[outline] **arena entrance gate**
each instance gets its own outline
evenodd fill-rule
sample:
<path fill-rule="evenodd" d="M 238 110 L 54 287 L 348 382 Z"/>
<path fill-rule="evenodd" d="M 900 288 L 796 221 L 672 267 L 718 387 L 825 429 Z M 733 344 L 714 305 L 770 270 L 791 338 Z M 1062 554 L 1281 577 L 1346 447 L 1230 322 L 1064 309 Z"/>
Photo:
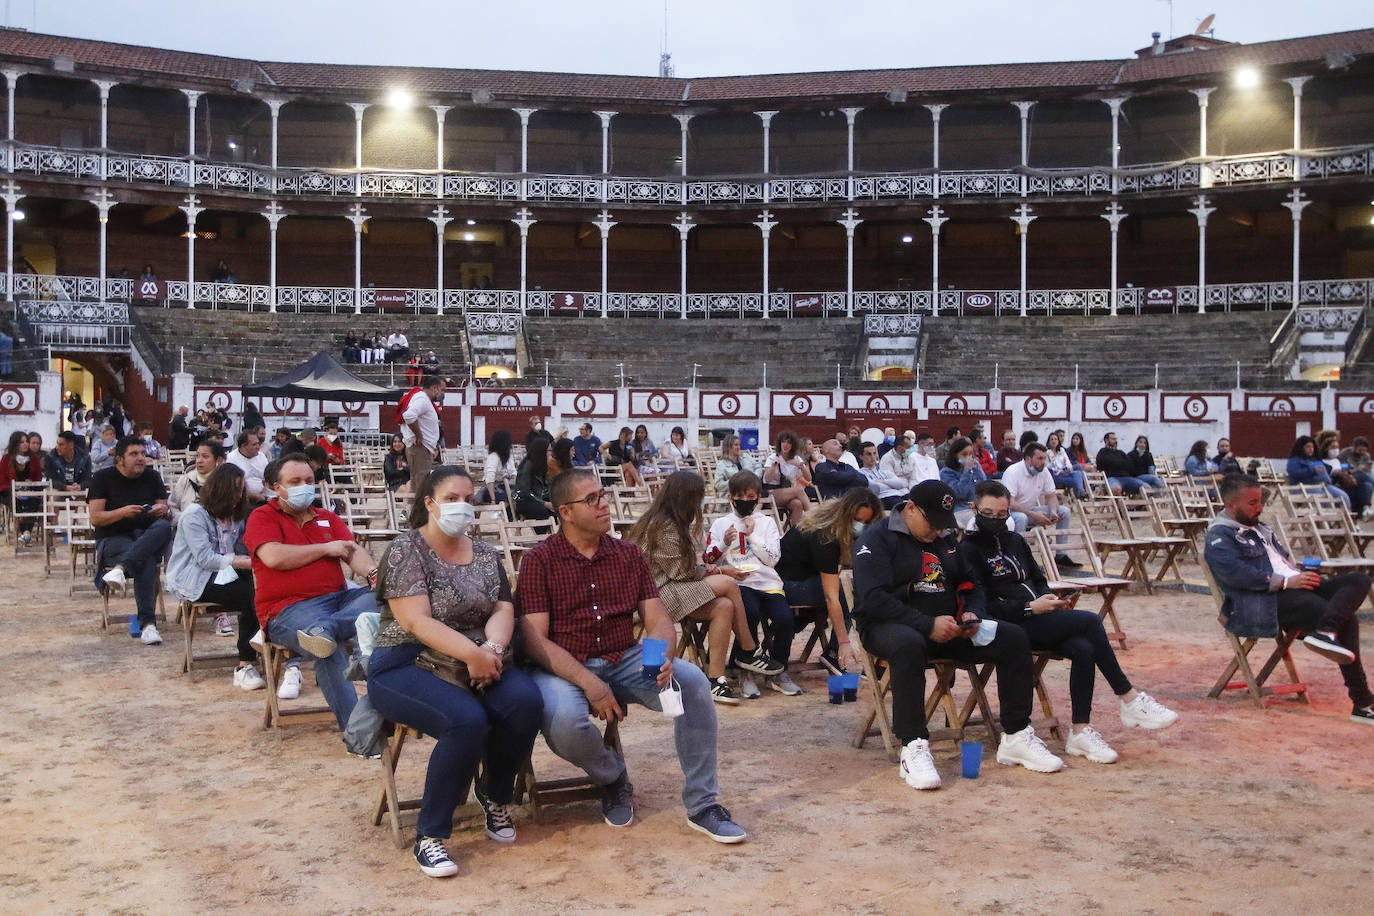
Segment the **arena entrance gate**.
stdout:
<path fill-rule="evenodd" d="M 1284 457 L 1290 454 L 1297 436 L 1314 435 L 1322 426 L 1322 414 L 1318 411 L 1280 410 L 1263 411 L 1230 411 L 1230 439 L 1233 452 L 1240 456 Z"/>

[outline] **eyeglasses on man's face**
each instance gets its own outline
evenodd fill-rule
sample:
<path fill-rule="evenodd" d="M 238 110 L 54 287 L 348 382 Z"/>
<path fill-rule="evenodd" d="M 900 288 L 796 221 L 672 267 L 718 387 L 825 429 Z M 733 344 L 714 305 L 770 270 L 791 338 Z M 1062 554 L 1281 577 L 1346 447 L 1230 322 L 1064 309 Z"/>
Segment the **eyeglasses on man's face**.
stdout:
<path fill-rule="evenodd" d="M 593 508 L 607 501 L 609 497 L 608 491 L 604 489 L 600 489 L 590 493 L 584 497 L 579 499 L 570 500 L 562 505 L 573 506 L 577 504 L 582 504 L 589 508 Z"/>
<path fill-rule="evenodd" d="M 980 517 L 1006 520 L 1010 518 L 1010 511 L 1004 511 L 998 512 L 988 509 L 979 509 L 977 513 Z"/>

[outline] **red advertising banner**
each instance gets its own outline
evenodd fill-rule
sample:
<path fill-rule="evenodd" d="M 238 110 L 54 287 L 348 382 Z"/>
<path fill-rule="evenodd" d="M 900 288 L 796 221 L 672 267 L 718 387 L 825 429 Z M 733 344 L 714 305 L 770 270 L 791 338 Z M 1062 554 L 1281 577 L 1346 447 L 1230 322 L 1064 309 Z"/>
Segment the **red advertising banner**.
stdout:
<path fill-rule="evenodd" d="M 405 310 L 407 303 L 407 292 L 403 289 L 374 289 L 374 304 L 379 311 L 396 312 Z"/>

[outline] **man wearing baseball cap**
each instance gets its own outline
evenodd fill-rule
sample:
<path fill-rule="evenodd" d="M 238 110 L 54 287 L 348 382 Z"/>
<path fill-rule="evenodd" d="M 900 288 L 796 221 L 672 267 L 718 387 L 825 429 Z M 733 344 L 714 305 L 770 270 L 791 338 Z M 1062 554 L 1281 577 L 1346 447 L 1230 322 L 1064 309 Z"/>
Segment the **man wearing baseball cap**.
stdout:
<path fill-rule="evenodd" d="M 960 557 L 955 537 L 946 532 L 956 527 L 953 490 L 938 480 L 919 482 L 883 521 L 871 525 L 853 548 L 855 620 L 866 651 L 886 659 L 890 669 L 894 732 L 903 745 L 898 773 L 914 789 L 937 789 L 941 783 L 930 753 L 925 712 L 925 668 L 929 658 L 995 664 L 1002 731 L 997 762 L 1046 773 L 1058 771 L 1064 763 L 1045 747 L 1031 726 L 1033 671 L 1028 638 L 1019 626 L 999 621 L 989 642 L 986 626 L 979 632 L 986 601 L 977 576 Z"/>

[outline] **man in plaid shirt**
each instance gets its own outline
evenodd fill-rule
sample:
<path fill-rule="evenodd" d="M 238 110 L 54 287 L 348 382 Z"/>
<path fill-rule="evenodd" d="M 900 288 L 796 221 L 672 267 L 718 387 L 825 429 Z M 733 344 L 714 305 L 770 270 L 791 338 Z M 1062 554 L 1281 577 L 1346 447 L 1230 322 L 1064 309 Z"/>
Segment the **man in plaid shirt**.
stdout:
<path fill-rule="evenodd" d="M 674 719 L 676 751 L 685 777 L 683 796 L 689 825 L 721 843 L 740 843 L 747 835 L 716 800 L 716 718 L 707 677 L 694 665 L 668 657 L 654 682 L 642 673 L 641 648 L 633 636 L 634 612 L 641 614 L 645 634 L 675 645 L 675 629 L 660 599 L 648 564 L 639 546 L 610 537 L 610 502 L 595 473 L 576 469 L 558 474 L 550 494 L 562 528 L 522 558 L 516 600 L 527 655 L 542 669 L 531 672 L 544 700 L 542 730 L 551 751 L 584 770 L 602 788 L 603 819 L 612 827 L 627 827 L 633 822 L 633 792 L 622 756 L 604 744 L 602 734 L 589 716 L 615 723 L 625 716 L 623 703 L 635 702 L 661 712 L 660 690 L 671 685 L 680 689 L 683 714 Z"/>

